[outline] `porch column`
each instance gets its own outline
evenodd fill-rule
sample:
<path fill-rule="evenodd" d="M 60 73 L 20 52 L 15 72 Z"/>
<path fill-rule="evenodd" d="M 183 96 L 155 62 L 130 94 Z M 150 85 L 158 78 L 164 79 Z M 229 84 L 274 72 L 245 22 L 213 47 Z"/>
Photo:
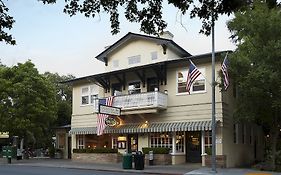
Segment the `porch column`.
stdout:
<path fill-rule="evenodd" d="M 202 166 L 206 166 L 205 159 L 206 161 L 206 156 L 207 154 L 205 152 L 205 131 L 201 131 L 201 152 L 202 162 Z"/>
<path fill-rule="evenodd" d="M 172 154 L 176 153 L 176 132 L 172 132 Z"/>

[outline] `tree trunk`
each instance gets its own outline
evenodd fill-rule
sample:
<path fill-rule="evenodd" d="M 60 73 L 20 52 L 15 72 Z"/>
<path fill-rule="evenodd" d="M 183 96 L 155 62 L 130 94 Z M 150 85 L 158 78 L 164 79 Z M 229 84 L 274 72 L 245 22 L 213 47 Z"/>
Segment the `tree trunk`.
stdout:
<path fill-rule="evenodd" d="M 273 170 L 275 170 L 276 166 L 275 162 L 276 158 L 276 151 L 277 141 L 279 134 L 279 130 L 278 126 L 272 126 L 272 128 L 270 130 L 270 142 L 271 154 L 271 158 L 269 164 L 270 162 L 270 168 Z"/>

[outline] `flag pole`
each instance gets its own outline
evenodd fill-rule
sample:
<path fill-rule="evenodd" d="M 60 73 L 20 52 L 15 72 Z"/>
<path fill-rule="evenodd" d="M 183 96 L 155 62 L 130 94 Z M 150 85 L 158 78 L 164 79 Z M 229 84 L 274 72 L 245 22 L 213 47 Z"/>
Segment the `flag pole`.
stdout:
<path fill-rule="evenodd" d="M 214 32 L 214 24 L 215 26 L 214 17 L 214 10 L 212 13 L 211 35 L 212 39 L 212 162 L 211 160 L 212 166 L 212 173 L 216 174 L 217 173 L 216 168 L 216 127 L 215 104 L 215 85 L 216 87 L 215 78 L 215 49 Z"/>

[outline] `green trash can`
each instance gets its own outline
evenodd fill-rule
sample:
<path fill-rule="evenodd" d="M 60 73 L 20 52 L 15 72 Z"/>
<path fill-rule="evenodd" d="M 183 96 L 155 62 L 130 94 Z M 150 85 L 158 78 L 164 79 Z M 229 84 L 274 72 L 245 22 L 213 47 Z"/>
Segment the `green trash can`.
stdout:
<path fill-rule="evenodd" d="M 132 169 L 132 155 L 130 154 L 124 154 L 123 157 L 123 162 L 122 160 L 123 168 L 124 169 Z"/>

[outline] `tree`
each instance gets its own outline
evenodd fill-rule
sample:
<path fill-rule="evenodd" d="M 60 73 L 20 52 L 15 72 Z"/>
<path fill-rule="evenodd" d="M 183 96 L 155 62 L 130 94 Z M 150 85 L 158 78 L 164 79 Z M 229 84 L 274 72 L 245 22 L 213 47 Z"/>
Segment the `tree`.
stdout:
<path fill-rule="evenodd" d="M 50 82 L 52 82 L 55 87 L 56 91 L 57 110 L 56 114 L 57 116 L 57 120 L 55 124 L 56 126 L 60 126 L 70 124 L 71 120 L 72 108 L 72 87 L 67 84 L 61 83 L 61 82 L 75 78 L 73 75 L 61 76 L 57 73 L 55 73 L 45 72 L 44 75 Z"/>
<path fill-rule="evenodd" d="M 39 74 L 33 63 L 29 61 L 23 64 L 20 63 L 16 66 L 11 67 L 0 66 L 0 95 L 1 99 L 0 104 L 0 112 L 1 130 L 9 131 L 11 135 L 15 135 L 25 139 L 25 144 L 33 146 L 45 146 L 51 137 L 50 129 L 53 123 L 56 119 L 56 102 L 55 89 L 52 83 L 43 76 Z"/>
<path fill-rule="evenodd" d="M 118 10 L 122 8 L 125 10 L 124 15 L 129 22 L 136 23 L 140 23 L 140 30 L 147 34 L 158 35 L 167 27 L 167 23 L 163 20 L 162 16 L 163 0 L 109 0 L 102 0 L 98 1 L 94 0 L 65 0 L 66 5 L 63 12 L 72 16 L 78 13 L 84 14 L 87 17 L 94 17 L 102 12 L 104 12 L 110 15 L 110 19 L 112 31 L 112 34 L 116 34 L 120 31 L 119 24 L 120 24 L 119 17 L 120 14 Z M 176 0 L 168 0 L 168 4 L 169 4 L 177 8 L 182 15 L 189 13 L 191 18 L 199 17 L 202 21 L 202 28 L 199 32 L 209 35 L 210 33 L 212 22 L 212 15 L 216 21 L 219 15 L 224 14 L 228 15 L 250 4 L 253 1 L 239 0 L 189 0 L 184 0 L 180 1 Z M 9 44 L 14 44 L 14 39 L 3 30 L 6 28 L 11 29 L 14 22 L 13 18 L 7 14 L 8 10 L 2 0 L 0 0 L 0 41 L 4 41 Z M 37 0 L 42 2 L 45 4 L 53 4 L 57 2 L 57 0 Z M 271 6 L 276 6 L 278 0 L 267 0 L 267 3 Z"/>
<path fill-rule="evenodd" d="M 6 7 L 2 0 L 0 0 L 0 42 L 4 41 L 8 44 L 14 45 L 15 44 L 15 40 L 12 37 L 12 35 L 5 32 L 5 29 L 9 29 L 8 30 L 12 29 L 13 23 L 14 25 L 15 20 L 9 15 L 8 14 L 9 9 Z"/>
<path fill-rule="evenodd" d="M 230 68 L 233 79 L 238 88 L 237 106 L 235 115 L 239 121 L 252 121 L 262 125 L 266 132 L 268 130 L 270 138 L 271 156 L 270 163 L 273 170 L 275 167 L 276 145 L 280 131 L 281 121 L 281 83 L 280 79 L 281 75 L 281 17 L 280 8 L 276 7 L 271 9 L 263 2 L 255 0 L 253 6 L 249 7 L 243 11 L 235 12 L 235 18 L 228 23 L 228 27 L 232 34 L 232 38 L 238 47 L 232 55 L 230 62 Z"/>

